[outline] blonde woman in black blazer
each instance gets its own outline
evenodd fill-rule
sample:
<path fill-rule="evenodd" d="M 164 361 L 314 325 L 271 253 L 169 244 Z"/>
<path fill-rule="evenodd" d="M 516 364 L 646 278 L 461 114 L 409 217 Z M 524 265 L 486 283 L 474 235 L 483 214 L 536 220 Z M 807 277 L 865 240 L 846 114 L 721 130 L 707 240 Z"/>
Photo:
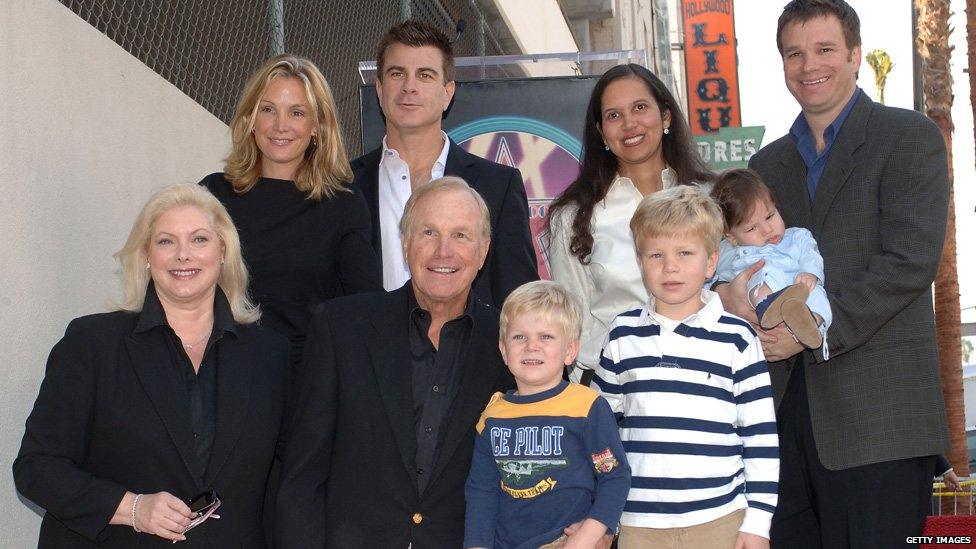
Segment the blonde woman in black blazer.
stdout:
<path fill-rule="evenodd" d="M 171 547 L 172 541 L 181 541 L 181 547 L 264 547 L 262 521 L 266 482 L 279 439 L 288 357 L 287 339 L 255 325 L 261 313 L 246 297 L 247 277 L 236 230 L 222 205 L 204 187 L 178 184 L 161 190 L 145 205 L 119 255 L 126 296 L 120 311 L 76 318 L 50 354 L 46 373 L 13 468 L 18 491 L 47 511 L 41 526 L 39 547 Z M 211 519 L 184 533 L 193 515 L 187 502 L 213 489 L 220 497 L 219 520 Z"/>
<path fill-rule="evenodd" d="M 201 181 L 226 207 L 236 225 L 250 274 L 250 294 L 262 307 L 264 324 L 290 339 L 292 367 L 298 369 L 312 312 L 319 303 L 343 295 L 382 290 L 379 261 L 369 242 L 370 216 L 361 192 L 352 188 L 351 173 L 330 85 L 312 61 L 287 53 L 268 59 L 248 79 L 230 125 L 233 145 L 222 173 L 213 173 Z"/>

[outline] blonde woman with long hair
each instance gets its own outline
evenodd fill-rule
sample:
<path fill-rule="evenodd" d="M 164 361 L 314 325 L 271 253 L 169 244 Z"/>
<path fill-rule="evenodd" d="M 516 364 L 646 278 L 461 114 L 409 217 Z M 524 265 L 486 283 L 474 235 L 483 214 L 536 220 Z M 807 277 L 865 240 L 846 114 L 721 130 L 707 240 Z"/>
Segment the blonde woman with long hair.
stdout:
<path fill-rule="evenodd" d="M 370 217 L 363 197 L 350 187 L 352 176 L 337 119 L 337 112 L 328 83 L 312 61 L 285 53 L 266 61 L 248 80 L 230 126 L 233 144 L 223 172 L 210 175 L 201 182 L 223 202 L 238 228 L 246 261 L 251 273 L 251 294 L 263 309 L 265 323 L 291 340 L 293 363 L 298 363 L 314 303 L 342 295 L 382 289 L 378 259 L 370 244 Z"/>

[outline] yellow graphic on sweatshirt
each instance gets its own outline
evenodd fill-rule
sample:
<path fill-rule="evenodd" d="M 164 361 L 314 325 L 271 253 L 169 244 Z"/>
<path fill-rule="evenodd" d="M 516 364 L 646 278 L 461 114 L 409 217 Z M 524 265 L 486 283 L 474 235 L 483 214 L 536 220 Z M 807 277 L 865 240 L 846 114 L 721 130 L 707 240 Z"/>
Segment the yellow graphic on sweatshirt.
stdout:
<path fill-rule="evenodd" d="M 540 481 L 535 486 L 524 489 L 514 489 L 506 486 L 504 482 L 500 482 L 501 489 L 507 493 L 512 497 L 516 499 L 520 499 L 533 498 L 538 496 L 555 487 L 557 482 L 550 477 Z"/>

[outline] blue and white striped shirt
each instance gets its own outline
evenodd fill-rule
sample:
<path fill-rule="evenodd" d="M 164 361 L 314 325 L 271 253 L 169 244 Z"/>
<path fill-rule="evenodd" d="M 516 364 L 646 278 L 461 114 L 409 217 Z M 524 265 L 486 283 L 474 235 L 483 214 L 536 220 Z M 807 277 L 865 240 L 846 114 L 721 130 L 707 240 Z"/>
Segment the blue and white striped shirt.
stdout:
<path fill-rule="evenodd" d="M 655 314 L 653 296 L 646 307 L 620 314 L 611 325 L 599 367 L 595 371 L 593 385 L 605 397 L 619 420 L 621 438 L 632 469 L 632 485 L 621 521 L 626 526 L 657 528 L 686 527 L 706 523 L 745 507 L 746 515 L 740 530 L 768 538 L 771 519 L 777 500 L 779 465 L 778 442 L 770 381 L 760 342 L 748 322 L 724 311 L 717 293 L 702 290 L 703 309 L 680 322 Z"/>

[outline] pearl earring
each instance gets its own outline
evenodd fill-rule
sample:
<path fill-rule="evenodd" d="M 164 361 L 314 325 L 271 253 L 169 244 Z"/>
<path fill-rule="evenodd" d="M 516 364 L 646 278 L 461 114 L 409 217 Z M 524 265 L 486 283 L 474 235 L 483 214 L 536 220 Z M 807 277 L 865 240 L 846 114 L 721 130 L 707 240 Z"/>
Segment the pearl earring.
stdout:
<path fill-rule="evenodd" d="M 664 128 L 663 133 L 666 135 L 670 133 L 670 132 L 669 128 Z"/>

